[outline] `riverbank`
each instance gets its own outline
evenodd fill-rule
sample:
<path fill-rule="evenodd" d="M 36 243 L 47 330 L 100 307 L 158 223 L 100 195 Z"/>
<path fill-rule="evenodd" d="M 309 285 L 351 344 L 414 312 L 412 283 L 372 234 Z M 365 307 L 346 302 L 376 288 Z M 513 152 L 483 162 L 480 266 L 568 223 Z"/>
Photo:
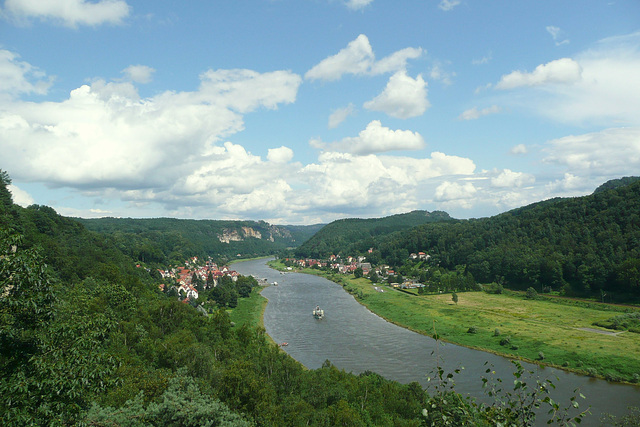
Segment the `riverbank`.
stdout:
<path fill-rule="evenodd" d="M 640 334 L 625 332 L 616 335 L 596 333 L 592 330 L 607 330 L 595 328 L 592 323 L 612 318 L 618 313 L 595 306 L 584 307 L 565 305 L 546 300 L 527 300 L 516 294 L 493 295 L 482 292 L 458 293 L 458 303 L 453 303 L 451 294 L 417 296 L 396 291 L 385 285 L 377 285 L 378 291 L 368 279 L 329 273 L 314 268 L 295 271 L 322 276 L 341 285 L 371 311 L 395 324 L 422 334 L 432 336 L 437 333 L 439 339 L 460 345 L 508 357 L 606 379 L 633 383 L 638 381 L 640 368 Z M 270 262 L 271 267 L 282 269 L 284 265 Z"/>

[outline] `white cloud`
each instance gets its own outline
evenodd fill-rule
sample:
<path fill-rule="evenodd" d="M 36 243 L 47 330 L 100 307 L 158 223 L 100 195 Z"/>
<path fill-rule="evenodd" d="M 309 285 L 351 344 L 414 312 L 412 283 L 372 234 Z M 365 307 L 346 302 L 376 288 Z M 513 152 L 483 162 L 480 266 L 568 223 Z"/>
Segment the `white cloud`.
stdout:
<path fill-rule="evenodd" d="M 444 69 L 443 63 L 437 61 L 432 67 L 429 75 L 432 79 L 437 80 L 443 83 L 444 85 L 449 86 L 453 84 L 453 78 L 457 74 L 454 72 L 449 72 Z"/>
<path fill-rule="evenodd" d="M 355 108 L 353 104 L 350 104 L 346 107 L 337 109 L 330 114 L 328 122 L 328 128 L 333 129 L 346 120 L 346 118 L 354 114 L 355 112 Z"/>
<path fill-rule="evenodd" d="M 356 137 L 349 137 L 337 142 L 326 144 L 316 140 L 311 141 L 311 145 L 317 148 L 322 148 L 326 151 L 336 151 L 352 153 L 358 155 L 363 155 L 398 150 L 417 150 L 424 147 L 424 140 L 420 134 L 406 130 L 393 130 L 382 126 L 380 121 L 374 120 L 368 124 L 366 128 Z"/>
<path fill-rule="evenodd" d="M 473 203 L 473 199 L 477 191 L 474 185 L 470 182 L 462 183 L 445 181 L 436 188 L 435 193 L 435 200 L 442 203 L 447 206 L 454 207 L 460 207 L 466 209 L 472 208 Z"/>
<path fill-rule="evenodd" d="M 640 128 L 614 128 L 597 132 L 580 135 L 573 135 L 550 141 L 543 150 L 546 154 L 544 162 L 563 166 L 569 174 L 580 176 L 618 177 L 628 175 L 636 175 L 640 169 Z"/>
<path fill-rule="evenodd" d="M 449 11 L 460 4 L 462 0 L 441 0 L 441 1 L 438 6 L 441 10 L 445 11 Z"/>
<path fill-rule="evenodd" d="M 132 65 L 121 71 L 128 79 L 134 82 L 141 83 L 147 83 L 151 82 L 153 74 L 156 70 L 152 68 L 144 65 Z"/>
<path fill-rule="evenodd" d="M 388 56 L 372 64 L 371 70 L 371 74 L 378 75 L 380 74 L 391 73 L 398 71 L 402 71 L 406 70 L 408 59 L 416 59 L 422 56 L 425 51 L 421 48 L 410 48 L 405 48 L 395 52 Z"/>
<path fill-rule="evenodd" d="M 519 71 L 515 71 L 502 77 L 495 87 L 497 89 L 507 90 L 525 86 L 537 86 L 549 84 L 565 84 L 578 82 L 582 76 L 582 68 L 578 62 L 570 58 L 562 58 L 548 63 L 537 66 L 533 72 L 529 73 Z"/>
<path fill-rule="evenodd" d="M 528 151 L 527 147 L 523 144 L 519 144 L 513 147 L 512 147 L 509 153 L 513 155 L 523 155 L 528 153 Z"/>
<path fill-rule="evenodd" d="M 485 108 L 480 110 L 476 107 L 466 110 L 457 118 L 460 120 L 474 120 L 487 115 L 499 113 L 501 110 L 497 105 L 493 105 L 493 106 Z"/>
<path fill-rule="evenodd" d="M 290 161 L 293 157 L 293 150 L 285 146 L 281 146 L 281 147 L 268 150 L 267 159 L 272 162 L 277 163 L 286 163 Z"/>
<path fill-rule="evenodd" d="M 570 42 L 568 39 L 564 39 L 560 40 L 562 34 L 562 30 L 560 28 L 553 26 L 548 26 L 547 25 L 546 30 L 552 37 L 555 42 L 556 46 L 561 46 L 559 45 L 567 44 Z"/>
<path fill-rule="evenodd" d="M 46 78 L 46 74 L 39 70 L 28 63 L 20 60 L 18 55 L 7 50 L 0 50 L 0 96 L 8 96 L 13 97 L 22 94 L 34 94 L 43 95 L 47 93 L 54 80 L 51 78 Z"/>
<path fill-rule="evenodd" d="M 200 92 L 207 101 L 218 104 L 241 113 L 249 112 L 261 106 L 271 109 L 276 109 L 278 104 L 294 102 L 301 82 L 301 77 L 288 71 L 277 71 L 264 73 L 243 69 L 235 69 L 231 70 L 210 70 L 200 75 L 201 81 Z"/>
<path fill-rule="evenodd" d="M 365 102 L 364 108 L 375 111 L 381 111 L 393 117 L 398 118 L 405 119 L 422 115 L 430 105 L 427 96 L 427 84 L 420 74 L 415 80 L 402 71 L 400 71 L 391 76 L 383 92 L 370 101 Z"/>
<path fill-rule="evenodd" d="M 502 77 L 495 89 L 520 89 L 518 93 L 502 97 L 499 101 L 506 106 L 528 109 L 534 113 L 562 123 L 598 125 L 603 127 L 636 126 L 640 125 L 640 81 L 640 32 L 601 40 L 590 49 L 583 52 L 571 59 L 564 58 L 538 66 L 533 73 L 514 72 Z"/>
<path fill-rule="evenodd" d="M 104 0 L 93 2 L 82 0 L 5 0 L 5 9 L 8 13 L 18 19 L 37 18 L 43 20 L 51 20 L 55 22 L 60 22 L 67 27 L 75 27 L 79 25 L 87 25 L 94 26 L 106 23 L 115 24 L 121 24 L 129 14 L 130 8 L 126 1 L 120 0 Z"/>
<path fill-rule="evenodd" d="M 332 81 L 339 80 L 344 74 L 363 75 L 375 75 L 405 70 L 408 59 L 415 59 L 421 56 L 425 51 L 420 48 L 405 48 L 395 52 L 379 61 L 375 61 L 375 55 L 368 39 L 366 35 L 360 34 L 357 38 L 349 43 L 346 48 L 342 49 L 336 54 L 326 58 L 312 68 L 305 74 L 305 78 L 311 80 L 319 80 Z"/>
<path fill-rule="evenodd" d="M 27 207 L 35 203 L 35 201 L 31 195 L 25 191 L 14 185 L 10 184 L 7 189 L 11 192 L 13 201 L 14 203 L 23 207 Z"/>
<path fill-rule="evenodd" d="M 374 61 L 374 54 L 368 39 L 364 34 L 360 34 L 357 38 L 349 43 L 347 47 L 343 49 L 338 53 L 323 60 L 318 64 L 313 67 L 305 74 L 305 78 L 312 80 L 337 80 L 341 78 L 343 74 L 363 74 L 367 72 Z"/>
<path fill-rule="evenodd" d="M 498 170 L 493 172 L 497 174 L 491 178 L 491 185 L 495 187 L 521 187 L 535 183 L 535 178 L 533 175 L 520 172 L 515 172 L 508 169 L 504 169 L 498 173 Z"/>
<path fill-rule="evenodd" d="M 3 154 L 3 162 L 15 165 L 11 173 L 25 180 L 42 181 L 70 187 L 131 188 L 163 187 L 172 182 L 186 170 L 196 168 L 215 148 L 218 141 L 243 129 L 243 115 L 261 107 L 274 108 L 279 104 L 294 102 L 301 77 L 292 73 L 281 71 L 261 74 L 250 70 L 211 70 L 201 75 L 202 83 L 196 92 L 165 92 L 151 98 L 141 99 L 132 83 L 109 83 L 99 80 L 71 91 L 68 99 L 58 102 L 44 102 L 38 103 L 15 101 L 5 97 L 5 102 L 0 104 L 0 150 Z M 273 158 L 281 160 L 287 157 L 286 149 L 280 148 L 271 154 Z"/>
<path fill-rule="evenodd" d="M 346 0 L 346 4 L 349 9 L 355 10 L 362 9 L 374 1 L 372 0 Z"/>

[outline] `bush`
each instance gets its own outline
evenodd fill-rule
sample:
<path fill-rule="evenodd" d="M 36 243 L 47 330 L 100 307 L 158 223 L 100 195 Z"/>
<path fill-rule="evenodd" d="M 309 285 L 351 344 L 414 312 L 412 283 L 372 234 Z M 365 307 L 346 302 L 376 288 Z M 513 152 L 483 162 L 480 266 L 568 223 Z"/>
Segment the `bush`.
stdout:
<path fill-rule="evenodd" d="M 538 297 L 537 291 L 532 287 L 529 287 L 526 291 L 526 295 L 524 296 L 528 299 L 537 299 Z"/>
<path fill-rule="evenodd" d="M 510 344 L 511 337 L 510 336 L 506 336 L 500 340 L 500 345 L 503 346 Z"/>
<path fill-rule="evenodd" d="M 544 360 L 545 358 L 545 356 L 543 352 L 541 350 L 538 354 L 538 360 Z"/>
<path fill-rule="evenodd" d="M 476 334 L 478 332 L 478 328 L 474 326 L 473 326 L 469 328 L 467 332 L 468 333 L 472 334 Z"/>
<path fill-rule="evenodd" d="M 493 337 L 494 336 L 500 336 L 501 334 L 500 330 L 497 327 L 494 331 Z"/>

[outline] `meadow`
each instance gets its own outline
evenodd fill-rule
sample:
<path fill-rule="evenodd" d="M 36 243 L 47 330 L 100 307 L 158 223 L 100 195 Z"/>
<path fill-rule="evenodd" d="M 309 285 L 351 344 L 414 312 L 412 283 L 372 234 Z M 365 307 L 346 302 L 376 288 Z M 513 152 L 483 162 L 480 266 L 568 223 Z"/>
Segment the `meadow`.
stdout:
<path fill-rule="evenodd" d="M 637 383 L 640 379 L 640 334 L 627 331 L 612 331 L 595 325 L 626 311 L 637 311 L 637 308 L 619 307 L 591 302 L 583 303 L 561 298 L 526 299 L 523 294 L 507 291 L 502 294 L 491 294 L 483 292 L 458 292 L 458 302 L 454 303 L 451 294 L 419 295 L 415 292 L 401 292 L 385 285 L 376 285 L 385 292 L 378 292 L 368 279 L 324 273 L 325 277 L 339 283 L 359 301 L 373 312 L 393 323 L 425 335 L 436 336 L 441 340 L 518 359 L 555 367 L 609 380 Z M 305 269 L 304 273 L 321 274 L 320 270 Z"/>

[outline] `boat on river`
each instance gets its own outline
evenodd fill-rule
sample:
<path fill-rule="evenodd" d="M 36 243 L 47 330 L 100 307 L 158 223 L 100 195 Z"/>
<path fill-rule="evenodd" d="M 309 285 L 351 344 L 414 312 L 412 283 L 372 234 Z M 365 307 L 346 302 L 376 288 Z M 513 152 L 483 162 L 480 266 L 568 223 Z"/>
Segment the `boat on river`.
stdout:
<path fill-rule="evenodd" d="M 322 309 L 318 306 L 316 306 L 316 307 L 313 311 L 313 316 L 317 319 L 322 319 L 324 316 L 324 310 Z"/>

